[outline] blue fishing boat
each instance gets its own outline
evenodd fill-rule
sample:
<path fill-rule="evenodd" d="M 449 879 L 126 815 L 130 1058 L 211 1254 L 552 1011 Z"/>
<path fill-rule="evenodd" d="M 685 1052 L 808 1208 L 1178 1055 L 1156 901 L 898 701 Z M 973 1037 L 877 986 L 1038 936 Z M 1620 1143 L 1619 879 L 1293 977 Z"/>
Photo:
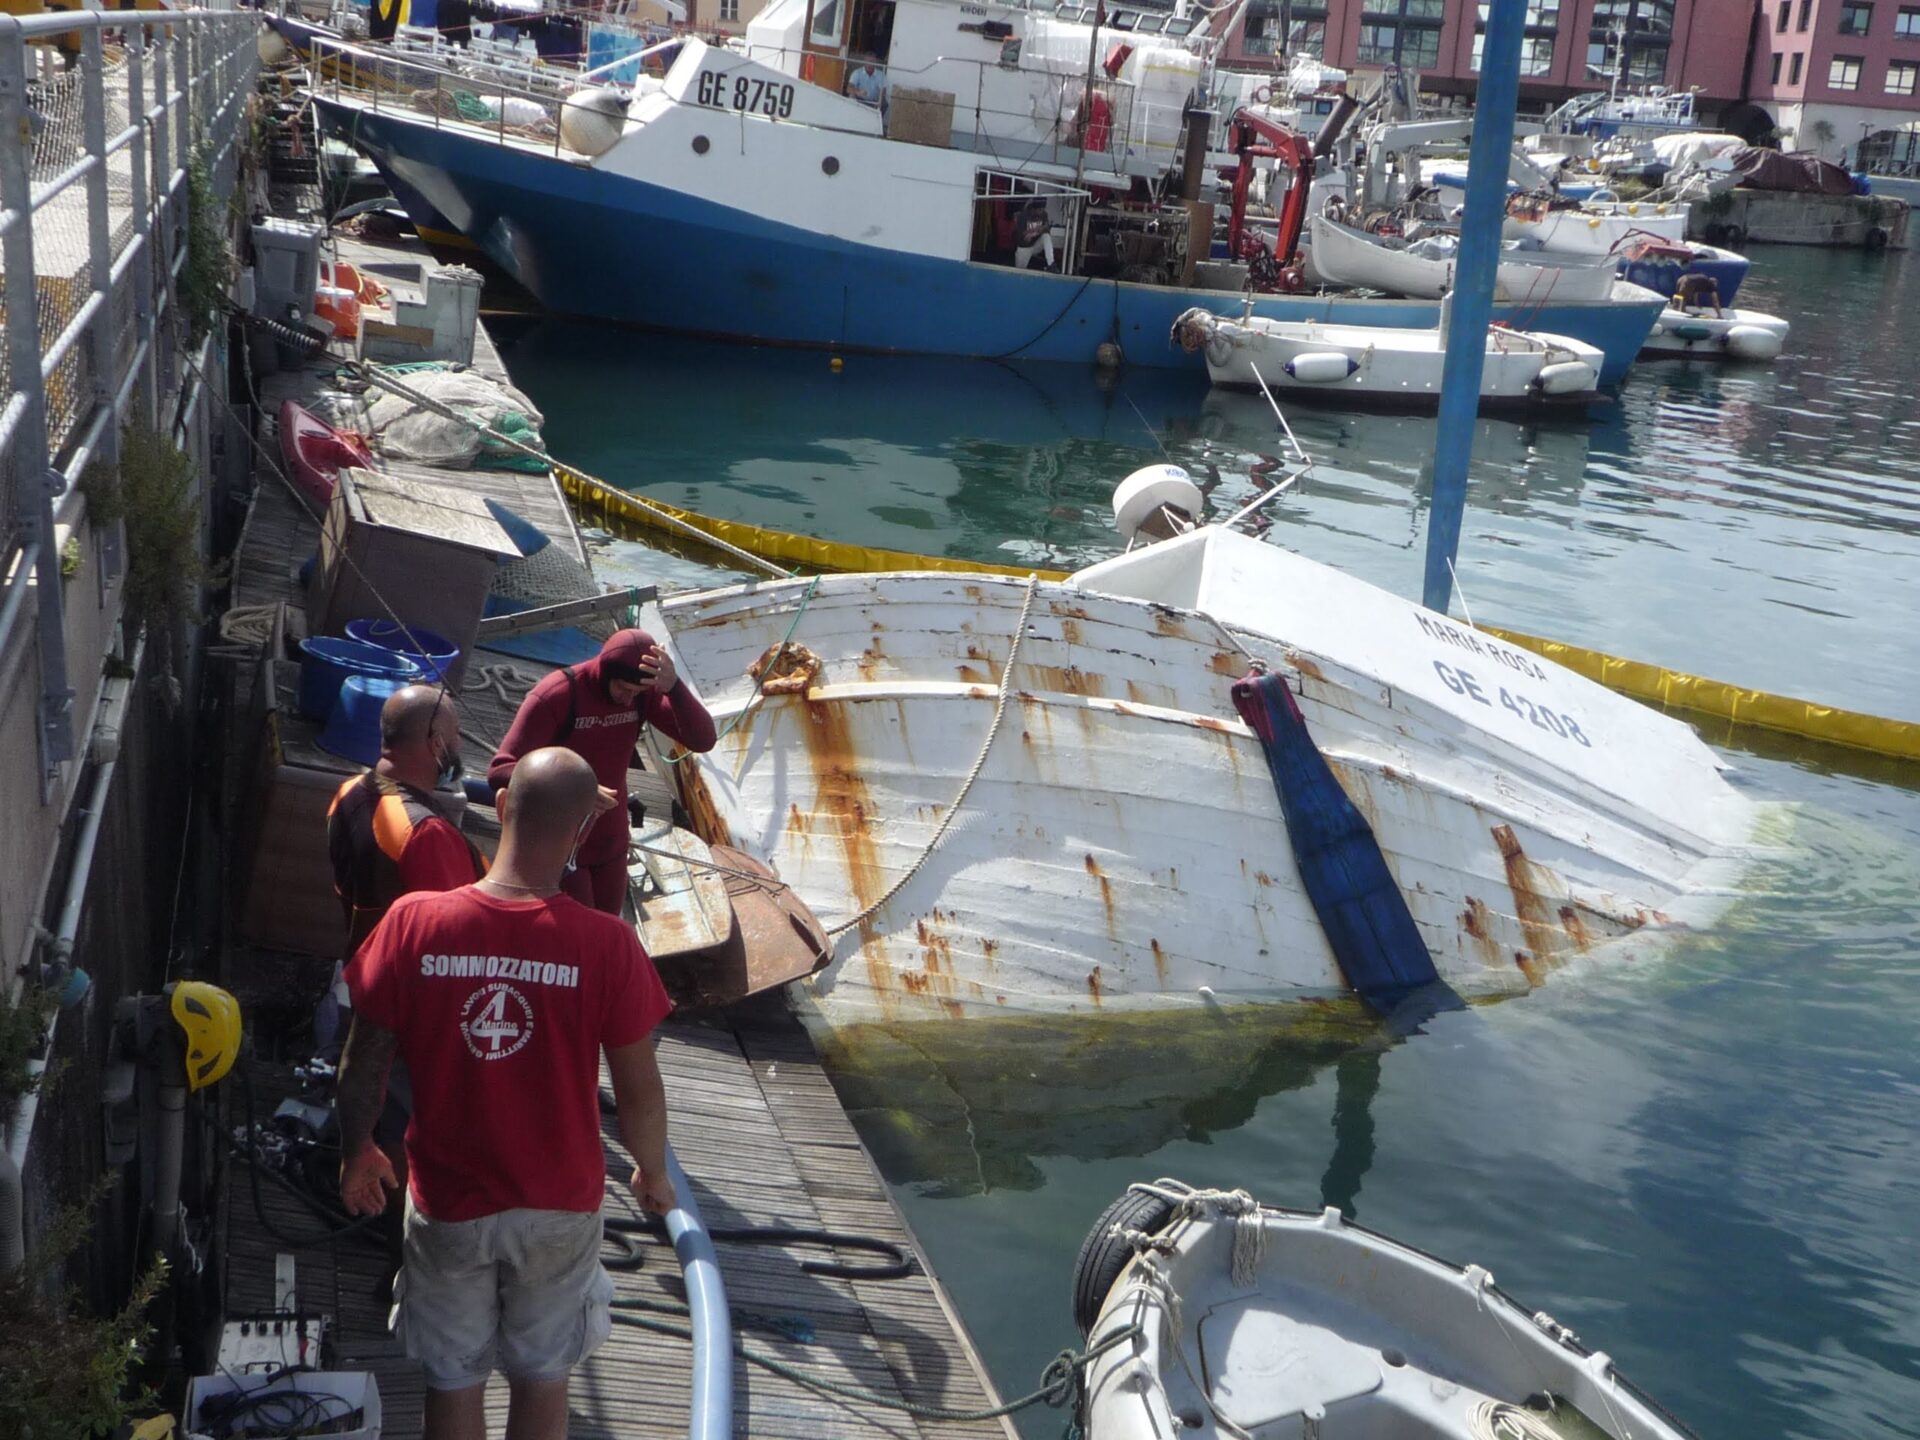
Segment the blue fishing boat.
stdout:
<path fill-rule="evenodd" d="M 1274 253 L 1251 240 L 1228 262 L 1209 259 L 1215 207 L 1198 200 L 1202 175 L 1182 184 L 1188 136 L 1188 101 L 1204 88 L 1208 59 L 1176 35 L 1120 34 L 1026 9 L 894 0 L 884 79 L 864 78 L 863 0 L 777 0 L 752 26 L 746 54 L 686 41 L 663 79 L 644 78 L 612 120 L 585 126 L 562 105 L 556 136 L 461 120 L 454 105 L 421 106 L 340 85 L 315 97 L 328 121 L 367 153 L 396 186 L 441 214 L 556 314 L 606 319 L 680 333 L 856 351 L 1201 368 L 1202 360 L 1167 343 L 1174 319 L 1186 309 L 1410 329 L 1438 326 L 1438 302 L 1305 294 L 1289 261 L 1313 164 L 1303 143 L 1288 151 L 1255 125 L 1229 127 L 1231 150 L 1206 154 L 1206 174 L 1264 168 L 1293 175 Z M 1661 297 L 1622 283 L 1607 301 L 1502 307 L 1495 318 L 1584 340 L 1605 353 L 1604 383 L 1621 380 L 1661 311 Z M 1236 237 L 1273 233 L 1241 225 L 1245 186 L 1234 186 Z"/>

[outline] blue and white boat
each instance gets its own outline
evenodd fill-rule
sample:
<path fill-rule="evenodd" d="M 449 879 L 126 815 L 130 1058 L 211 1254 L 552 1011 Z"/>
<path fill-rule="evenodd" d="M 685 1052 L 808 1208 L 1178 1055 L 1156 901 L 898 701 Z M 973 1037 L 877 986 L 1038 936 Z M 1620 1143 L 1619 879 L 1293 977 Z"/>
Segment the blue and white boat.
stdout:
<path fill-rule="evenodd" d="M 1202 360 L 1167 344 L 1174 318 L 1191 307 L 1243 314 L 1250 265 L 1209 260 L 1213 207 L 1169 199 L 1192 97 L 1206 88 L 1207 42 L 1172 32 L 1174 17 L 1113 12 L 1104 28 L 1024 9 L 911 0 L 777 0 L 751 25 L 746 54 L 687 40 L 662 80 L 643 79 L 592 155 L 551 137 L 458 118 L 456 106 L 419 107 L 380 92 L 337 86 L 315 97 L 328 121 L 366 152 L 402 193 L 420 197 L 556 313 L 735 339 L 860 351 L 1081 362 L 1102 358 L 1200 369 Z M 1495 318 L 1584 340 L 1605 354 L 1604 384 L 1621 380 L 1662 310 L 1661 297 L 1624 283 L 1605 301 L 1496 308 Z M 1282 293 L 1256 293 L 1253 314 L 1280 320 L 1417 328 L 1438 326 L 1438 302 Z M 1255 266 L 1256 283 L 1285 284 L 1287 276 Z"/>

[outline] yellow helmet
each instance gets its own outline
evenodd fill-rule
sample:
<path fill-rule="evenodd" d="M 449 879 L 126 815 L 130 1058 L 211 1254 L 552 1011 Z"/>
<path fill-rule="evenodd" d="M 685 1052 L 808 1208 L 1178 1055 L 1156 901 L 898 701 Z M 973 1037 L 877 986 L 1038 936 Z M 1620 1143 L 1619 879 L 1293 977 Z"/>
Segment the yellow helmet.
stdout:
<path fill-rule="evenodd" d="M 220 988 L 202 981 L 182 981 L 171 987 L 171 1013 L 186 1035 L 186 1068 L 189 1090 L 196 1091 L 217 1082 L 230 1071 L 239 1053 L 243 1031 L 240 1007 L 234 996 Z"/>

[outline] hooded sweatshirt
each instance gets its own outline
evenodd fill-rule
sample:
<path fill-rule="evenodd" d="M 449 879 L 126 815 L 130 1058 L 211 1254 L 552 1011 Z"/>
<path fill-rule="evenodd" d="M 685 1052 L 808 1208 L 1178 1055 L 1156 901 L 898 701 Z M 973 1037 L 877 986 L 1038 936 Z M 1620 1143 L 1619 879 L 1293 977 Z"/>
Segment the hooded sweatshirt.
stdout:
<path fill-rule="evenodd" d="M 705 753 L 717 742 L 712 716 L 682 678 L 664 695 L 647 690 L 631 706 L 616 705 L 607 686 L 612 678 L 640 683 L 639 658 L 655 642 L 646 631 L 624 628 L 610 637 L 594 660 L 549 673 L 529 691 L 487 772 L 495 791 L 507 786 L 520 757 L 543 747 L 562 744 L 588 760 L 599 782 L 621 797 L 622 803 L 604 814 L 579 847 L 580 863 L 601 864 L 625 855 L 630 829 L 625 799 L 627 770 L 644 722 L 693 752 Z"/>

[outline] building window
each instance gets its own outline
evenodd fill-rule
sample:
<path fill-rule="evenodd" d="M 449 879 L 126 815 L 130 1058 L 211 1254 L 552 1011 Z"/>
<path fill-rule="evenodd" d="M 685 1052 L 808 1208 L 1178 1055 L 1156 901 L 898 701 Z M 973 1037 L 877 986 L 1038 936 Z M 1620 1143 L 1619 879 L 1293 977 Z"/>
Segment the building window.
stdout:
<path fill-rule="evenodd" d="M 1415 69 L 1430 68 L 1438 63 L 1445 0 L 1363 0 L 1363 19 L 1360 29 L 1358 61 L 1365 64 L 1398 64 Z"/>
<path fill-rule="evenodd" d="M 1664 81 L 1674 17 L 1674 0 L 1596 0 L 1590 28 L 1587 66 L 1590 76 L 1603 81 L 1656 82 Z"/>
<path fill-rule="evenodd" d="M 1789 71 L 1789 85 L 1796 85 L 1800 83 L 1802 74 L 1803 54 L 1796 53 L 1791 56 Z"/>
<path fill-rule="evenodd" d="M 1829 87 L 1834 90 L 1851 91 L 1858 89 L 1864 61 L 1861 57 L 1837 56 L 1831 58 L 1828 81 Z"/>
<path fill-rule="evenodd" d="M 1524 77 L 1536 77 L 1551 74 L 1555 49 L 1554 29 L 1558 19 L 1557 7 L 1550 6 L 1529 6 L 1521 47 L 1519 74 Z M 1479 72 L 1482 66 L 1488 5 L 1479 5 L 1480 23 L 1474 36 L 1471 65 L 1474 72 Z"/>
<path fill-rule="evenodd" d="M 1294 55 L 1303 53 L 1318 57 L 1323 56 L 1327 12 L 1324 5 L 1312 4 L 1293 5 L 1281 0 L 1254 0 L 1249 5 L 1242 35 L 1241 53 L 1246 56 Z"/>
<path fill-rule="evenodd" d="M 1288 29 L 1287 50 L 1288 55 L 1308 54 L 1316 58 L 1324 57 L 1327 21 L 1324 8 L 1310 11 L 1296 11 Z"/>
<path fill-rule="evenodd" d="M 1845 35 L 1866 36 L 1869 31 L 1873 6 L 1869 3 L 1860 3 L 1860 0 L 1851 0 L 1840 8 L 1839 33 Z"/>
<path fill-rule="evenodd" d="M 723 22 L 738 22 L 740 15 L 740 0 L 719 0 L 719 19 Z"/>
<path fill-rule="evenodd" d="M 1788 29 L 1791 13 L 1791 0 L 1779 0 L 1776 18 L 1776 33 L 1784 33 Z"/>
<path fill-rule="evenodd" d="M 1809 25 L 1812 0 L 1801 0 L 1796 28 L 1798 32 L 1807 32 Z"/>
<path fill-rule="evenodd" d="M 1916 92 L 1916 82 L 1920 80 L 1920 64 L 1905 62 L 1890 62 L 1887 71 L 1885 90 L 1888 95 L 1913 96 Z"/>
<path fill-rule="evenodd" d="M 1771 63 L 1771 73 L 1770 77 L 1771 83 L 1778 85 L 1781 79 L 1783 56 L 1777 53 L 1772 56 Z"/>
<path fill-rule="evenodd" d="M 1920 8 L 1912 7 L 1901 7 L 1897 14 L 1895 22 L 1894 34 L 1896 38 L 1920 38 Z"/>

